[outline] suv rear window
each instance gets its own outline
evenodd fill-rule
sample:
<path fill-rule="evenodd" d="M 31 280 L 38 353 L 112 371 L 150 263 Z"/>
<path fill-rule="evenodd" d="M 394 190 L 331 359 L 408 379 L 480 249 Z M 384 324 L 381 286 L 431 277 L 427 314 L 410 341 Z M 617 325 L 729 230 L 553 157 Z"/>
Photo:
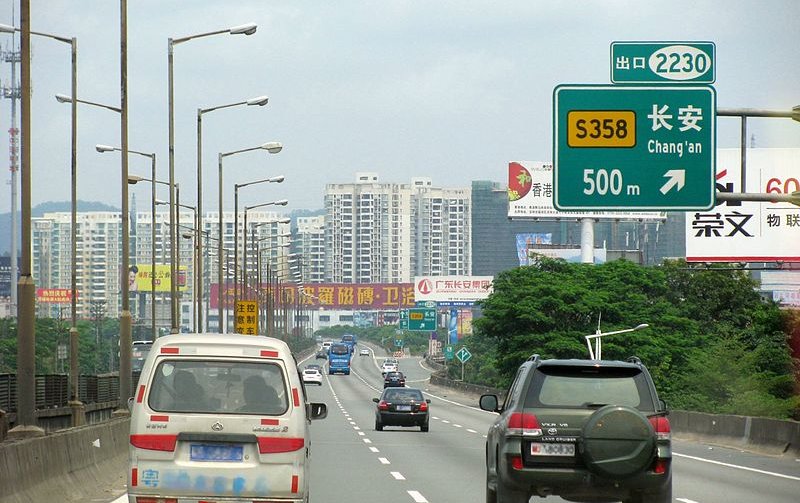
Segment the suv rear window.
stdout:
<path fill-rule="evenodd" d="M 203 413 L 281 415 L 288 409 L 288 403 L 283 368 L 277 364 L 264 362 L 254 363 L 245 362 L 184 360 L 163 360 L 155 369 L 148 400 L 149 408 L 159 412 L 196 412 Z"/>
<path fill-rule="evenodd" d="M 535 372 L 533 383 L 529 388 L 524 407 L 582 407 L 611 404 L 629 406 L 644 411 L 653 411 L 654 407 L 645 376 L 640 369 L 629 367 L 603 367 L 557 366 L 540 366 Z"/>

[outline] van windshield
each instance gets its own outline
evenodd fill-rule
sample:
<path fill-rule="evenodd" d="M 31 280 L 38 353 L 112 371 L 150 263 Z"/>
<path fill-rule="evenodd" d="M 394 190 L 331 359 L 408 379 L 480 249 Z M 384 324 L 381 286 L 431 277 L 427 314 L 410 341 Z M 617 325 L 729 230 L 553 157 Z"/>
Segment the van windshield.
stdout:
<path fill-rule="evenodd" d="M 159 363 L 154 372 L 148 398 L 148 405 L 156 412 L 181 412 L 237 414 L 282 415 L 288 408 L 286 384 L 282 367 L 277 364 L 264 362 L 254 363 L 246 362 L 183 360 L 166 360 Z"/>

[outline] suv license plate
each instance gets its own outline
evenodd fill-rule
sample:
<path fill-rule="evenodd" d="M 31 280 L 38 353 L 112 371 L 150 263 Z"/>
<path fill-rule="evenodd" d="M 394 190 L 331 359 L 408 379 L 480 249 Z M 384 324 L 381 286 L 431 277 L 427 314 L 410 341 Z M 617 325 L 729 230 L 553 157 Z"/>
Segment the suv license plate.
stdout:
<path fill-rule="evenodd" d="M 531 443 L 530 448 L 530 454 L 533 456 L 575 456 L 575 445 L 568 443 Z"/>
<path fill-rule="evenodd" d="M 396 406 L 396 408 L 397 411 L 411 411 L 412 409 L 413 408 L 409 405 L 400 405 Z"/>

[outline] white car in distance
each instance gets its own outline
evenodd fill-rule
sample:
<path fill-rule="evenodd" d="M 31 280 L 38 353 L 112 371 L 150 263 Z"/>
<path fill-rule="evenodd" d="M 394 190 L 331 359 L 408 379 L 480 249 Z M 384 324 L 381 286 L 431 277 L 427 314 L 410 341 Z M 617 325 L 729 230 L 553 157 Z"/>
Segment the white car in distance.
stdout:
<path fill-rule="evenodd" d="M 322 375 L 318 369 L 314 368 L 307 368 L 303 370 L 302 377 L 304 384 L 315 384 L 322 385 Z"/>

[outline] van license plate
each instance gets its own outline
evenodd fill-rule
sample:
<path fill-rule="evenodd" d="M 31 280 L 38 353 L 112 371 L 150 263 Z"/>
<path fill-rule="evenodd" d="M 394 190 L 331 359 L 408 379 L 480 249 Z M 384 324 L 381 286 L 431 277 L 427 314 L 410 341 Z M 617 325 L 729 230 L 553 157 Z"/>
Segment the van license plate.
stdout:
<path fill-rule="evenodd" d="M 575 456 L 575 445 L 568 443 L 539 443 L 533 442 L 530 447 L 530 454 L 533 456 Z"/>
<path fill-rule="evenodd" d="M 193 461 L 227 461 L 234 462 L 243 460 L 243 446 L 239 445 L 220 445 L 198 444 L 192 444 L 190 448 L 190 459 Z"/>

